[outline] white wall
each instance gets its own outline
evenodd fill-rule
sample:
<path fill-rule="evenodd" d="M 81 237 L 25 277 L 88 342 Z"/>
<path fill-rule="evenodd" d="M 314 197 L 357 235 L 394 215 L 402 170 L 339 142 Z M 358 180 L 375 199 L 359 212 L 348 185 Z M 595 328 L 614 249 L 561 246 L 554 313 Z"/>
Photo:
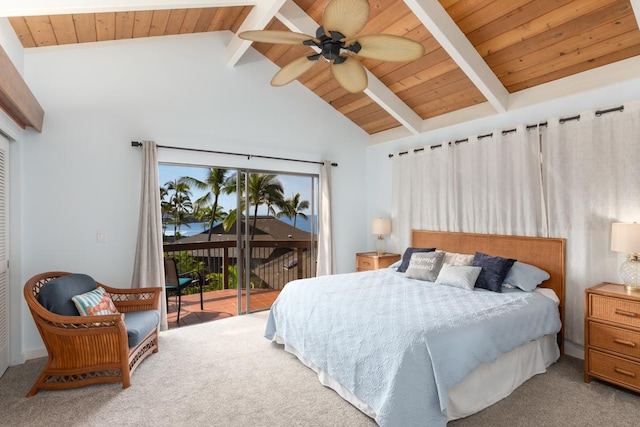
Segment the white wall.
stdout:
<path fill-rule="evenodd" d="M 252 49 L 235 68 L 228 68 L 223 60 L 230 33 L 222 32 L 30 49 L 24 52 L 25 80 L 45 110 L 43 134 L 29 133 L 24 138 L 23 198 L 22 219 L 24 225 L 22 283 L 34 274 L 51 270 L 85 272 L 108 285 L 128 287 L 131 281 L 138 219 L 141 150 L 130 146 L 130 141 L 150 139 L 159 144 L 316 160 L 329 159 L 340 164 L 333 169 L 336 246 L 339 272 L 354 271 L 355 252 L 366 242 L 366 227 L 358 214 L 365 211 L 365 153 L 368 136 L 297 82 L 282 88 L 272 88 L 268 83 L 278 68 Z M 161 161 L 227 166 L 234 162 L 260 169 L 284 169 L 301 172 L 318 172 L 317 167 L 296 163 L 261 161 L 160 150 Z M 28 359 L 42 352 L 42 344 L 26 309 L 23 314 L 23 349 Z M 106 231 L 109 241 L 105 244 L 96 243 L 97 230 Z"/>

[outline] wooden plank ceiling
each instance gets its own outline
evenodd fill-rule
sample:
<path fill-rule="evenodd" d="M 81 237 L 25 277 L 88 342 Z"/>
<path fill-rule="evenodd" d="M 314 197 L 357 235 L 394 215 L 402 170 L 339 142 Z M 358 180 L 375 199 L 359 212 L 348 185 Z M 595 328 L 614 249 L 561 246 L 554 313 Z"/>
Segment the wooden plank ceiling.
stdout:
<path fill-rule="evenodd" d="M 409 64 L 362 60 L 363 65 L 390 91 L 395 102 L 406 105 L 423 121 L 484 103 L 494 93 L 478 84 L 478 76 L 485 67 L 490 77 L 509 94 L 629 58 L 640 55 L 640 32 L 629 0 L 454 0 L 426 1 L 425 14 L 438 8 L 446 18 L 438 18 L 445 28 L 448 20 L 453 24 L 453 34 L 464 35 L 463 43 L 443 43 L 442 35 L 429 32 L 441 28 L 421 18 L 414 0 L 370 0 L 371 10 L 369 21 L 361 34 L 387 33 L 408 37 L 425 45 L 425 56 Z M 10 22 L 25 48 L 223 30 L 244 31 L 243 24 L 254 8 L 243 6 L 112 12 L 10 17 Z M 371 135 L 403 126 L 397 113 L 369 93 L 349 94 L 331 78 L 327 62 L 320 61 L 298 79 L 301 83 Z M 254 48 L 280 67 L 301 56 L 313 53 L 309 47 L 254 43 Z M 305 12 L 315 25 L 321 23 L 323 10 L 329 0 L 294 0 L 295 6 Z M 287 22 L 281 22 L 281 14 L 276 14 L 262 29 L 289 30 Z M 473 62 L 475 53 L 483 62 L 478 75 L 471 75 L 465 66 Z M 470 58 L 459 58 L 455 55 L 467 45 L 474 51 Z"/>

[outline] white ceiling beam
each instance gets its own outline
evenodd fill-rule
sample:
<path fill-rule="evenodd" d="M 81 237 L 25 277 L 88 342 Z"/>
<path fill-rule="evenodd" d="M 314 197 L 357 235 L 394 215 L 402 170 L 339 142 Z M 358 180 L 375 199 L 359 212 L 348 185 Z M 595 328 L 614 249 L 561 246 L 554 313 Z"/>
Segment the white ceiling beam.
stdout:
<path fill-rule="evenodd" d="M 267 25 L 275 16 L 278 11 L 287 0 L 260 0 L 252 10 L 243 22 L 227 47 L 226 53 L 227 65 L 233 67 L 250 47 L 252 42 L 247 40 L 240 39 L 237 34 L 244 31 L 255 30 L 263 30 Z"/>
<path fill-rule="evenodd" d="M 420 133 L 423 120 L 394 93 L 367 69 L 368 85 L 364 92 L 369 97 L 392 116 L 406 128 L 411 134 L 416 135 Z M 318 24 L 311 18 L 298 6 L 293 2 L 287 2 L 280 10 L 276 16 L 282 22 L 292 31 L 311 35 L 315 35 Z"/>
<path fill-rule="evenodd" d="M 101 12 L 151 10 L 217 7 L 255 5 L 260 0 L 132 0 L 55 0 L 2 0 L 0 4 L 0 17 L 25 16 L 50 15 L 80 13 L 94 13 Z"/>
<path fill-rule="evenodd" d="M 635 17 L 637 22 L 637 24 L 640 28 L 640 0 L 631 0 L 631 5 L 634 12 Z"/>
<path fill-rule="evenodd" d="M 370 72 L 367 69 L 368 85 L 364 92 L 368 96 L 392 116 L 414 135 L 419 135 L 422 131 L 422 127 L 423 119 L 408 106 L 392 91 Z"/>
<path fill-rule="evenodd" d="M 499 112 L 504 112 L 508 109 L 509 93 L 503 85 L 446 11 L 437 0 L 404 0 L 405 4 L 409 7 L 432 35 L 447 52 L 467 76 L 481 92 L 492 106 Z"/>
<path fill-rule="evenodd" d="M 497 114 L 494 107 L 488 102 L 475 105 L 427 119 L 423 121 L 421 133 L 425 134 L 432 131 L 456 125 L 462 123 L 485 118 Z M 395 141 L 412 135 L 401 132 L 402 127 L 398 127 L 374 134 L 370 136 L 369 143 L 371 145 Z"/>

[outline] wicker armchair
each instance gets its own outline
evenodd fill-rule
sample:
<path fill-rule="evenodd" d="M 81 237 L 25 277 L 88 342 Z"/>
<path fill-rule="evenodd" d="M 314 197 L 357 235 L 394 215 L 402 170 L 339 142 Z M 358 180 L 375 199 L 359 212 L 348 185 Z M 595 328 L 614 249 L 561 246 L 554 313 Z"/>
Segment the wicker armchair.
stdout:
<path fill-rule="evenodd" d="M 38 297 L 43 286 L 53 279 L 72 274 L 65 272 L 47 272 L 35 276 L 28 280 L 24 288 L 24 296 L 48 352 L 48 359 L 45 367 L 27 395 L 29 398 L 41 390 L 55 390 L 79 387 L 96 383 L 121 382 L 124 389 L 130 386 L 130 376 L 141 362 L 149 355 L 158 351 L 158 336 L 157 327 L 153 328 L 145 337 L 139 337 L 139 342 L 130 348 L 125 321 L 125 313 L 137 312 L 136 316 L 151 314 L 143 310 L 157 310 L 162 290 L 161 287 L 132 289 L 117 289 L 98 283 L 110 296 L 119 313 L 99 316 L 71 316 L 55 314 L 45 308 L 39 301 Z"/>

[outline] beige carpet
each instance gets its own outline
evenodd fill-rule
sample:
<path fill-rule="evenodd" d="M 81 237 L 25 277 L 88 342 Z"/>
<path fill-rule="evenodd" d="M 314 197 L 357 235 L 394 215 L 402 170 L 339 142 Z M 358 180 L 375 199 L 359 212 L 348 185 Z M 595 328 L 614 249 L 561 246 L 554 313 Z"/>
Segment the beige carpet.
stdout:
<path fill-rule="evenodd" d="M 128 426 L 133 425 L 156 426 L 371 426 L 375 423 L 318 382 L 316 375 L 280 347 L 262 337 L 267 314 L 263 312 L 173 330 L 160 334 L 160 351 L 143 362 L 132 378 L 132 386 L 125 390 L 115 384 L 91 386 L 73 390 L 39 393 L 29 400 L 24 397 L 44 364 L 44 359 L 35 360 L 9 369 L 0 380 L 0 426 Z M 474 416 L 453 422 L 449 426 L 640 426 L 640 399 L 638 395 L 595 382 L 586 385 L 582 381 L 582 362 L 565 356 L 545 374 L 534 377 L 506 399 Z"/>

